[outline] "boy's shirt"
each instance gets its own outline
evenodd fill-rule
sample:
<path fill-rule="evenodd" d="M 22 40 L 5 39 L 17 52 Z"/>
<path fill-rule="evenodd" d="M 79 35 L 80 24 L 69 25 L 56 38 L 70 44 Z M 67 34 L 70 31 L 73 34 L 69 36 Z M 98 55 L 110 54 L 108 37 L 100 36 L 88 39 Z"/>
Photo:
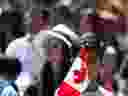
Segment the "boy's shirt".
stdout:
<path fill-rule="evenodd" d="M 31 79 L 32 75 L 31 73 L 36 73 L 38 74 L 40 70 L 40 68 L 42 68 L 44 58 L 43 60 L 44 56 L 45 58 L 44 53 L 44 51 L 38 52 L 44 48 L 37 48 L 40 50 L 36 50 L 34 44 L 33 44 L 35 40 L 34 40 L 31 42 L 27 40 L 31 37 L 30 34 L 26 34 L 26 36 L 19 38 L 11 42 L 8 46 L 8 48 L 7 48 L 5 53 L 7 56 L 16 57 L 21 61 L 22 65 L 22 73 L 26 74 L 27 76 L 28 74 L 28 78 L 30 77 Z M 40 53 L 42 57 L 41 59 L 40 57 Z M 24 75 L 20 74 L 21 77 Z M 38 45 L 37 43 L 36 45 Z"/>
<path fill-rule="evenodd" d="M 11 83 L 5 80 L 0 80 L 0 96 L 17 96 L 17 92 L 16 91 L 11 84 Z"/>

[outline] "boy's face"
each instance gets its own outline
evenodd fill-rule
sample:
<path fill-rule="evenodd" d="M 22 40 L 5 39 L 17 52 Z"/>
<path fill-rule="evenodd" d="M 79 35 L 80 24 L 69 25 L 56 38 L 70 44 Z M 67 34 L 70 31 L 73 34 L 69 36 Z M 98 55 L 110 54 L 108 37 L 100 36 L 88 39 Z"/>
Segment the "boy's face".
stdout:
<path fill-rule="evenodd" d="M 51 63 L 58 63 L 56 64 L 62 63 L 64 53 L 63 55 L 63 44 L 60 40 L 56 39 L 51 40 L 49 41 L 48 54 L 49 57 L 48 58 Z"/>

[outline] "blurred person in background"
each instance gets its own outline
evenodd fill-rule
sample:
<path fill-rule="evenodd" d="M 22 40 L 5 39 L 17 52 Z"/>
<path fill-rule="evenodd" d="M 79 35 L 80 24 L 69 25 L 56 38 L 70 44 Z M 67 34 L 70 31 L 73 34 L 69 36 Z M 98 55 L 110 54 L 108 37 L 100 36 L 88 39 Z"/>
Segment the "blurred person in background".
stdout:
<path fill-rule="evenodd" d="M 119 6 L 123 6 L 118 2 L 121 0 L 112 0 L 114 1 L 106 0 L 97 0 L 96 3 L 97 7 L 96 5 L 96 11 L 95 22 L 94 20 L 95 27 L 94 29 L 96 33 L 98 45 L 98 57 L 100 62 L 99 63 L 104 63 L 102 62 L 102 61 L 104 53 L 105 48 L 110 47 L 110 46 L 115 48 L 111 48 L 115 50 L 116 48 L 118 51 L 118 44 L 116 44 L 116 47 L 114 43 L 112 44 L 113 40 L 114 42 L 117 41 L 112 39 L 115 39 L 115 33 L 120 32 L 124 33 L 125 32 L 125 28 L 124 15 L 120 9 L 121 8 L 116 6 L 118 5 Z M 107 60 L 104 62 L 108 63 L 109 62 L 105 62 L 109 59 L 105 59 Z M 116 56 L 117 55 L 113 56 L 115 58 Z M 115 62 L 114 59 L 113 61 Z M 102 53 L 101 51 L 102 49 Z M 115 65 L 114 63 L 113 65 Z"/>
<path fill-rule="evenodd" d="M 124 21 L 124 17 L 122 16 L 125 16 L 120 10 L 119 4 L 120 4 L 122 3 L 118 3 L 119 1 L 121 0 L 115 0 L 111 1 L 107 0 L 97 0 L 96 3 L 97 7 L 96 5 L 96 29 L 95 27 L 96 32 L 121 32 L 123 31 L 124 33 L 125 29 L 125 25 L 124 27 L 125 22 Z M 104 29 L 101 28 L 102 24 L 104 27 Z M 117 1 L 118 5 L 118 7 L 116 3 Z M 120 6 L 124 6 L 122 5 L 120 5 Z"/>
<path fill-rule="evenodd" d="M 1 20 L 0 24 L 0 28 L 1 26 L 0 31 L 0 36 L 1 40 L 0 41 L 1 41 L 0 45 L 2 50 L 1 50 L 4 54 L 5 50 L 5 49 L 10 41 L 15 39 L 18 35 L 16 37 L 16 34 L 13 34 L 16 32 L 20 34 L 21 35 L 20 33 L 23 33 L 20 31 L 20 27 L 22 19 L 22 13 L 21 13 L 14 8 L 13 3 L 9 0 L 1 0 L 0 3 L 0 11 L 1 9 L 0 14 L 0 22 Z"/>
<path fill-rule="evenodd" d="M 127 49 L 128 51 L 127 42 L 126 44 L 128 37 L 127 32 L 117 32 L 115 35 L 116 40 L 117 40 L 119 51 L 120 58 L 119 56 L 120 60 L 120 63 L 116 66 L 119 66 L 117 73 L 114 75 L 116 82 L 117 80 L 118 91 L 117 95 L 120 96 L 125 96 L 127 93 L 127 86 L 128 88 L 127 83 L 128 85 L 127 78 Z"/>
<path fill-rule="evenodd" d="M 105 15 L 102 17 L 107 16 L 109 17 L 105 17 L 107 18 L 105 19 L 113 17 L 113 20 L 115 18 L 116 20 L 116 16 L 120 16 L 124 15 L 122 16 L 126 15 L 124 13 L 124 9 L 123 11 L 124 6 L 123 1 L 125 0 L 112 0 L 114 1 L 108 0 L 99 0 L 95 3 L 97 4 L 96 12 L 101 13 L 99 14 Z"/>
<path fill-rule="evenodd" d="M 0 72 L 0 87 L 1 87 L 0 91 L 0 95 L 3 96 L 17 96 L 18 94 L 18 88 L 15 81 L 18 75 L 20 74 L 21 70 L 21 63 L 18 59 L 14 58 L 11 58 L 3 55 L 1 56 L 0 57 L 0 65 L 1 63 Z M 9 68 L 11 69 L 8 69 Z"/>
<path fill-rule="evenodd" d="M 9 4 L 9 0 L 1 0 L 0 2 L 0 6 L 1 10 L 0 13 L 3 13 L 1 12 L 6 11 L 12 9 L 12 7 L 10 3 Z"/>
<path fill-rule="evenodd" d="M 112 69 L 112 74 L 111 78 L 112 77 L 114 82 L 113 83 L 113 89 L 116 95 L 119 96 L 125 96 L 126 93 L 127 95 L 127 48 L 128 50 L 127 46 L 127 42 L 126 44 L 127 40 L 128 36 L 127 37 L 127 32 L 113 32 L 113 36 L 111 37 L 115 37 L 114 38 L 115 39 L 113 43 L 113 38 L 107 40 L 105 41 L 104 42 L 105 46 L 104 44 L 105 48 L 102 60 L 102 64 L 111 64 L 112 66 L 111 65 Z M 112 35 L 108 34 L 109 37 Z M 110 33 L 109 31 L 108 33 Z"/>
<path fill-rule="evenodd" d="M 36 22 L 33 20 L 34 15 L 35 17 L 37 16 L 38 18 L 36 19 L 40 20 L 40 11 L 37 5 L 36 6 L 36 7 L 32 5 L 31 4 L 32 4 L 31 0 L 28 0 L 31 2 L 26 2 L 30 4 L 30 5 L 27 6 L 27 3 L 24 9 L 24 7 L 21 7 L 22 10 L 24 14 L 23 22 L 25 26 L 25 34 L 26 32 L 25 36 L 18 38 L 15 40 L 14 40 L 9 44 L 7 49 L 6 50 L 5 54 L 10 57 L 17 57 L 22 63 L 22 69 L 20 75 L 17 79 L 18 79 L 17 82 L 19 82 L 19 86 L 21 89 L 21 90 L 25 91 L 28 86 L 36 82 L 37 80 L 38 82 L 38 78 L 39 74 L 37 77 L 37 72 L 41 71 L 40 70 L 41 64 L 42 66 L 45 62 L 45 58 L 46 60 L 45 54 L 43 58 L 40 58 L 40 54 L 38 50 L 34 49 L 33 40 L 35 36 L 36 35 L 37 35 L 40 29 L 39 30 L 40 25 L 40 21 Z M 43 50 L 41 51 L 45 53 L 45 51 Z M 39 25 L 37 26 L 32 26 L 34 25 Z M 21 94 L 23 95 L 22 92 Z M 36 77 L 36 81 L 35 79 Z M 39 28 L 36 28 L 37 27 Z"/>
<path fill-rule="evenodd" d="M 117 31 L 118 32 L 113 31 L 115 32 L 110 32 L 110 30 L 107 34 L 99 35 L 100 37 L 104 35 L 104 36 L 106 39 L 104 41 L 105 46 L 104 44 L 105 47 L 106 45 L 104 52 L 102 60 L 103 62 L 101 63 L 106 64 L 112 64 L 112 70 L 114 66 L 115 67 L 112 73 L 112 79 L 113 77 L 115 81 L 113 82 L 117 84 L 114 85 L 118 88 L 116 90 L 114 89 L 116 95 L 123 96 L 121 95 L 125 96 L 126 93 L 127 95 L 127 89 L 126 91 L 127 86 L 124 85 L 127 85 L 127 75 L 124 74 L 127 73 L 127 58 L 126 60 L 127 54 L 127 32 L 121 31 L 120 33 L 118 29 Z M 114 42 L 116 42 L 116 46 L 113 42 L 113 36 L 115 40 Z M 125 66 L 125 68 L 123 67 L 120 66 Z"/>

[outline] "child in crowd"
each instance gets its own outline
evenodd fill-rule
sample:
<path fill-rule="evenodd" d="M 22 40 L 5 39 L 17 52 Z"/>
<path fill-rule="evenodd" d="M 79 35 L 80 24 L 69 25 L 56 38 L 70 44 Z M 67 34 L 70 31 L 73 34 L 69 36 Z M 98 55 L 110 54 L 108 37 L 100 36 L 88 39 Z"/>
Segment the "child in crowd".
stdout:
<path fill-rule="evenodd" d="M 20 72 L 20 70 L 21 66 L 19 65 L 21 65 L 19 61 L 17 59 L 13 58 L 9 58 L 5 56 L 1 56 L 0 59 L 0 65 L 1 63 L 0 72 L 0 96 L 17 96 L 17 90 L 18 92 L 15 82 L 17 76 Z"/>

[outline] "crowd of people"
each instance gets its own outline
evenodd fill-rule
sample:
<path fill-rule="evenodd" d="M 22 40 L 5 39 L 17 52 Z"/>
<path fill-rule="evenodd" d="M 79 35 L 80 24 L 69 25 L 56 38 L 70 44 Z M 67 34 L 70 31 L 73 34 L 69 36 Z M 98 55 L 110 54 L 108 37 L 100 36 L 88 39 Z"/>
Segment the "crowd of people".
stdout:
<path fill-rule="evenodd" d="M 0 0 L 0 49 L 0 61 L 1 65 L 0 70 L 0 96 L 81 96 L 123 96 L 127 96 L 127 75 L 128 77 L 127 63 L 128 57 L 127 52 L 128 48 L 127 43 L 128 39 L 127 20 L 127 12 L 123 10 L 127 10 L 126 4 L 124 5 L 125 0 L 96 0 L 98 1 L 90 0 L 25 0 Z"/>

